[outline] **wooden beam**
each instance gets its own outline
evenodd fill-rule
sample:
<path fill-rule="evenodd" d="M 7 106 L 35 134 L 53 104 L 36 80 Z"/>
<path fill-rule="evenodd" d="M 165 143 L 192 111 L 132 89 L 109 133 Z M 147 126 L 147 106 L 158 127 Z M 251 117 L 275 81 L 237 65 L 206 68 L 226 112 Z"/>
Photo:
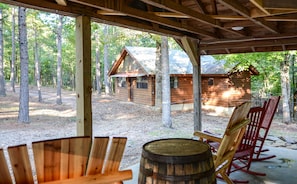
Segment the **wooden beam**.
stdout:
<path fill-rule="evenodd" d="M 282 15 L 276 16 L 278 15 L 272 16 L 266 16 L 261 15 L 260 17 L 262 17 L 267 21 L 290 21 L 294 22 L 297 21 L 297 17 L 296 14 L 292 14 L 291 12 L 292 15 Z M 222 20 L 239 21 L 244 21 L 248 20 L 248 18 L 241 16 L 236 16 L 220 15 L 209 15 L 213 18 L 218 20 Z M 224 24 L 224 27 L 226 27 L 226 24 Z M 257 17 L 252 17 L 255 18 Z M 235 24 L 234 22 L 233 24 Z"/>
<path fill-rule="evenodd" d="M 252 8 L 250 12 L 251 17 L 253 18 L 264 17 L 273 16 L 288 15 L 297 13 L 297 9 L 291 10 L 287 10 L 271 9 L 269 11 L 269 15 L 265 14 L 262 10 L 261 12 L 258 8 Z"/>
<path fill-rule="evenodd" d="M 219 20 L 226 20 L 237 21 L 248 20 L 246 17 L 234 15 L 209 15 L 213 18 Z"/>
<path fill-rule="evenodd" d="M 196 46 L 198 42 L 197 40 L 193 41 L 195 40 L 189 38 L 185 36 L 181 38 L 181 42 L 184 49 L 188 55 L 193 65 L 198 65 L 197 61 L 199 60 L 198 57 L 197 53 L 197 49 L 196 47 L 198 46 Z M 193 42 L 196 42 L 196 44 L 195 43 Z"/>
<path fill-rule="evenodd" d="M 262 0 L 251 0 L 249 1 L 253 4 L 264 13 L 267 15 L 270 15 L 270 12 L 263 7 L 263 3 Z"/>
<path fill-rule="evenodd" d="M 59 5 L 66 6 L 67 6 L 67 1 L 65 0 L 56 0 L 56 1 Z"/>
<path fill-rule="evenodd" d="M 194 131 L 201 131 L 202 127 L 202 124 L 201 119 L 202 121 L 201 114 L 202 109 L 201 106 L 201 65 L 199 45 L 198 40 L 194 40 L 187 37 L 183 37 L 181 38 L 181 42 L 182 44 L 184 49 L 188 55 L 192 63 L 193 67 L 193 78 L 192 76 L 193 83 L 193 87 L 194 115 Z"/>
<path fill-rule="evenodd" d="M 232 49 L 250 47 L 268 47 L 273 46 L 292 45 L 296 45 L 297 41 L 297 37 L 296 35 L 294 36 L 289 36 L 286 38 L 280 38 L 282 37 L 276 38 L 272 38 L 260 39 L 254 38 L 246 39 L 230 40 L 224 40 L 212 42 L 205 43 L 207 42 L 201 42 L 200 46 L 202 50 L 209 50 L 226 49 L 224 48 Z"/>
<path fill-rule="evenodd" d="M 92 96 L 91 67 L 91 24 L 90 17 L 84 16 L 80 16 L 76 18 L 76 99 L 77 105 L 76 103 L 77 113 L 77 136 L 92 136 L 92 104 L 91 100 Z"/>
<path fill-rule="evenodd" d="M 195 38 L 199 37 L 199 35 L 197 34 L 192 34 L 188 32 L 184 31 L 185 32 L 178 30 L 169 30 L 163 27 L 157 27 L 152 24 L 148 24 L 144 22 L 139 22 L 135 23 L 134 21 L 130 19 L 126 19 L 123 17 L 105 16 L 98 14 L 98 16 L 93 18 L 92 20 L 96 22 L 114 25 L 136 30 L 148 32 L 161 35 L 170 35 L 170 36 L 179 38 L 185 35 Z"/>
<path fill-rule="evenodd" d="M 276 25 L 266 21 L 262 18 L 252 18 L 249 11 L 246 7 L 239 3 L 239 1 L 235 0 L 218 0 L 220 3 L 228 7 L 232 10 L 243 16 L 247 18 L 251 21 L 258 25 L 263 27 L 268 30 L 274 33 L 279 33 L 278 29 L 277 29 Z"/>
<path fill-rule="evenodd" d="M 189 16 L 180 14 L 179 13 L 169 12 L 154 12 L 155 15 L 162 17 L 177 18 L 191 18 Z"/>
<path fill-rule="evenodd" d="M 127 16 L 127 15 L 120 12 L 111 11 L 103 10 L 98 10 L 97 13 L 103 15 L 119 16 Z"/>

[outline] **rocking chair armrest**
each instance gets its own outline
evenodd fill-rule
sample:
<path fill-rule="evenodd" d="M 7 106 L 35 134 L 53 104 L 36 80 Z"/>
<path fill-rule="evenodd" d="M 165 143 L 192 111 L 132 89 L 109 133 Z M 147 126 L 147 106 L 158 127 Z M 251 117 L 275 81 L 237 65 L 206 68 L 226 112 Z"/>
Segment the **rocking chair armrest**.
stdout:
<path fill-rule="evenodd" d="M 222 139 L 222 138 L 217 136 L 213 134 L 208 133 L 204 132 L 196 131 L 194 132 L 194 136 L 200 137 L 198 138 L 201 140 L 207 140 L 209 142 L 218 142 L 220 143 Z"/>

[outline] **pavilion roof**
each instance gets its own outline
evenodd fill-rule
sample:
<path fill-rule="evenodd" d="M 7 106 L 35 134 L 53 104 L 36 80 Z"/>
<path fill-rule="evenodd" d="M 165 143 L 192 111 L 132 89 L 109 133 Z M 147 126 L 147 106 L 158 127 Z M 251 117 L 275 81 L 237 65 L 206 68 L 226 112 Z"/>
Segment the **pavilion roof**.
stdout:
<path fill-rule="evenodd" d="M 0 2 L 32 8 L 72 16 L 85 15 L 91 17 L 93 21 L 115 25 L 174 37 L 178 42 L 183 35 L 195 39 L 199 42 L 201 54 L 221 54 L 275 51 L 296 50 L 297 46 L 297 3 L 293 0 L 278 0 L 274 1 L 270 0 L 181 0 L 177 1 L 173 0 L 99 0 L 27 0 L 0 0 Z"/>

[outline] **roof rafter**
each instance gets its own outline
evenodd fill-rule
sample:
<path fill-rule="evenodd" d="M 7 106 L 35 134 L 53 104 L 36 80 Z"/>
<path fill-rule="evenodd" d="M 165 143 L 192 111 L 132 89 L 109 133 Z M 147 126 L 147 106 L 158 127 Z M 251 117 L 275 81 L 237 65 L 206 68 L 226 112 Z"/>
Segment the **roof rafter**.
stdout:
<path fill-rule="evenodd" d="M 73 17 L 84 15 L 90 17 L 92 21 L 101 23 L 114 25 L 136 30 L 148 32 L 172 37 L 178 40 L 185 36 L 191 38 L 198 40 L 201 45 L 205 50 L 200 50 L 200 54 L 218 54 L 273 51 L 292 50 L 297 50 L 297 8 L 294 8 L 296 0 L 283 0 L 276 2 L 265 0 L 165 0 L 71 0 L 0 0 L 1 4 L 2 3 L 45 11 Z M 232 30 L 235 27 L 244 27 L 244 29 L 236 31 Z M 264 2 L 271 3 L 265 5 Z"/>
<path fill-rule="evenodd" d="M 239 14 L 247 18 L 251 21 L 261 26 L 274 33 L 279 33 L 279 32 L 276 27 L 277 26 L 269 22 L 265 21 L 265 19 L 261 18 L 252 18 L 248 9 L 237 1 L 238 0 L 218 0 L 220 3 L 228 7 Z"/>
<path fill-rule="evenodd" d="M 70 0 L 73 2 L 90 6 L 95 8 L 107 10 L 111 10 L 125 14 L 132 17 L 159 24 L 186 32 L 189 32 L 195 34 L 200 34 L 205 36 L 210 37 L 216 38 L 216 35 L 214 33 L 200 29 L 191 27 L 180 23 L 175 21 L 160 17 L 153 14 L 147 14 L 143 13 L 143 11 L 133 8 L 130 7 L 121 2 L 123 2 L 124 1 L 108 0 L 97 1 L 89 0 Z"/>
<path fill-rule="evenodd" d="M 224 28 L 220 22 L 214 19 L 210 16 L 200 13 L 189 8 L 183 6 L 173 1 L 152 0 L 151 0 L 140 0 L 148 4 L 171 11 L 177 13 L 187 16 L 195 20 L 214 27 L 217 28 L 230 32 L 239 36 L 245 36 L 241 33 L 228 29 Z"/>
<path fill-rule="evenodd" d="M 297 37 L 296 35 L 288 38 L 270 38 L 264 39 L 260 38 L 240 39 L 235 41 L 233 40 L 225 40 L 210 42 L 201 42 L 201 49 L 206 50 L 212 50 L 221 48 L 222 49 L 228 48 L 231 49 L 241 48 L 248 46 L 253 47 L 253 45 L 258 45 L 258 47 L 265 47 L 276 46 L 283 47 L 283 45 L 295 45 L 297 41 Z"/>

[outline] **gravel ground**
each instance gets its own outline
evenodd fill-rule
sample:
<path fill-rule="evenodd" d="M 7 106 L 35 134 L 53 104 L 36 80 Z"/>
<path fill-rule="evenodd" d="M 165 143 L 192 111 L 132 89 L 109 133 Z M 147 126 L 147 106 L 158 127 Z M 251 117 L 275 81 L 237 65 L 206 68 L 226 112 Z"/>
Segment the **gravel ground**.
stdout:
<path fill-rule="evenodd" d="M 124 168 L 139 163 L 143 144 L 149 141 L 164 138 L 178 137 L 181 138 L 192 138 L 193 130 L 193 111 L 179 112 L 172 112 L 172 118 L 173 128 L 167 128 L 162 125 L 162 114 L 151 107 L 127 102 L 120 102 L 109 96 L 99 95 L 94 94 L 92 99 L 93 113 L 93 136 L 124 136 L 128 138 L 125 153 L 120 166 Z M 30 149 L 30 142 L 64 137 L 76 136 L 76 111 L 75 92 L 62 91 L 62 105 L 55 105 L 56 90 L 49 88 L 42 88 L 43 102 L 40 104 L 37 100 L 36 89 L 30 88 L 30 119 L 31 123 L 27 124 L 17 123 L 18 109 L 18 93 L 7 92 L 7 97 L 0 97 L 0 147 L 3 148 L 10 146 L 22 144 L 28 144 Z M 286 146 L 290 148 L 295 149 L 292 143 L 297 142 L 297 137 L 296 132 L 297 128 L 296 124 L 287 125 L 280 123 L 279 119 L 275 118 L 270 131 L 273 137 L 277 139 L 279 137 L 291 141 L 291 143 L 281 142 L 274 140 L 266 142 L 273 146 Z M 229 117 L 210 116 L 203 113 L 202 118 L 203 125 L 202 129 L 211 131 L 217 133 L 223 133 Z"/>

